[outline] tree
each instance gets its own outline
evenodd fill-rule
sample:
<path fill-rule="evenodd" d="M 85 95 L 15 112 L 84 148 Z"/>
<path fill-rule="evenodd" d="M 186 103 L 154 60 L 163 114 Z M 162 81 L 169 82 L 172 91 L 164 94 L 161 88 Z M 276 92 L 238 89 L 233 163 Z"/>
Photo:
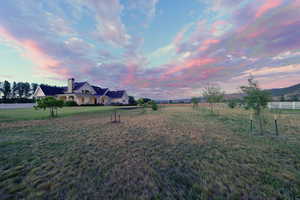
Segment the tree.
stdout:
<path fill-rule="evenodd" d="M 24 95 L 26 97 L 30 96 L 29 95 L 30 89 L 30 85 L 27 81 L 26 83 L 23 83 Z"/>
<path fill-rule="evenodd" d="M 145 113 L 146 109 L 144 109 L 148 106 L 147 105 L 144 100 L 145 99 L 141 98 L 137 100 L 138 105 L 142 107 L 143 109 L 143 113 Z"/>
<path fill-rule="evenodd" d="M 155 101 L 151 101 L 149 102 L 151 105 L 151 107 L 153 111 L 157 111 L 158 110 L 158 106 L 156 102 Z"/>
<path fill-rule="evenodd" d="M 192 97 L 191 102 L 193 104 L 193 108 L 194 108 L 198 107 L 199 99 L 196 97 Z"/>
<path fill-rule="evenodd" d="M 214 85 L 208 84 L 204 89 L 202 94 L 203 96 L 206 100 L 209 103 L 211 112 L 213 113 L 214 109 L 214 104 L 217 103 L 221 102 L 224 98 L 224 93 L 218 85 Z"/>
<path fill-rule="evenodd" d="M 33 95 L 34 93 L 38 87 L 38 84 L 36 83 L 31 83 L 31 90 Z"/>
<path fill-rule="evenodd" d="M 137 102 L 139 106 L 143 106 L 145 103 L 143 98 L 140 98 L 140 100 L 139 98 Z"/>
<path fill-rule="evenodd" d="M 129 102 L 128 100 L 129 105 L 137 105 L 137 102 L 133 96 L 129 96 Z"/>
<path fill-rule="evenodd" d="M 15 98 L 16 97 L 17 85 L 17 84 L 14 80 L 12 88 L 12 97 Z"/>
<path fill-rule="evenodd" d="M 143 98 L 144 103 L 147 103 L 153 101 L 149 98 Z"/>
<path fill-rule="evenodd" d="M 3 89 L 2 87 L 3 94 L 3 98 L 6 99 L 9 95 L 11 92 L 11 84 L 7 81 L 5 80 L 3 84 Z"/>
<path fill-rule="evenodd" d="M 19 97 L 20 98 L 22 98 L 24 95 L 24 83 L 23 82 L 19 82 L 18 81 L 16 90 Z"/>
<path fill-rule="evenodd" d="M 35 106 L 35 109 L 45 109 L 43 110 L 49 109 L 50 113 L 50 117 L 55 117 L 55 112 L 53 111 L 56 111 L 56 117 L 57 115 L 57 110 L 58 108 L 62 108 L 64 104 L 65 103 L 61 100 L 58 100 L 53 97 L 44 97 L 46 98 L 38 99 L 37 102 L 37 106 Z"/>
<path fill-rule="evenodd" d="M 260 89 L 258 85 L 257 80 L 256 82 L 252 76 L 248 79 L 248 85 L 246 86 L 241 86 L 241 91 L 247 95 L 244 97 L 244 101 L 247 109 L 251 109 L 254 110 L 255 114 L 255 116 L 259 119 L 260 131 L 262 135 L 263 133 L 263 123 L 261 115 L 262 110 L 265 108 L 266 108 L 268 102 L 271 98 L 270 94 L 269 93 L 265 91 Z"/>

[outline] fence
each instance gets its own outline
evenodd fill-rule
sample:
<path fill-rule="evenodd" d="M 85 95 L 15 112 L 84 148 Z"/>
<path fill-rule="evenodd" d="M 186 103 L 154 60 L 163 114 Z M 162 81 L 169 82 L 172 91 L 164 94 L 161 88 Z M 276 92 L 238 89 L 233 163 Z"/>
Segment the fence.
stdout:
<path fill-rule="evenodd" d="M 295 109 L 293 110 L 297 109 L 300 109 L 300 102 L 269 102 L 268 104 L 268 108 L 271 109 Z"/>

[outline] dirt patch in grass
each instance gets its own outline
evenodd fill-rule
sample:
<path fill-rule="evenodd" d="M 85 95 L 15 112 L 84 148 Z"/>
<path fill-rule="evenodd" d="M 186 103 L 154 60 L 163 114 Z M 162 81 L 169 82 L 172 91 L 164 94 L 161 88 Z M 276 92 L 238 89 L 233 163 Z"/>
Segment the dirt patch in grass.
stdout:
<path fill-rule="evenodd" d="M 279 199 L 298 198 L 300 194 L 300 168 L 299 135 L 295 134 L 294 130 L 289 130 L 286 134 L 286 140 L 282 140 L 265 136 L 261 137 L 249 136 L 243 128 L 243 122 L 237 121 L 234 113 L 229 114 L 230 110 L 226 110 L 228 119 L 224 119 L 220 116 L 209 116 L 205 111 L 197 110 L 184 106 L 162 107 L 159 111 L 128 110 L 120 111 L 122 123 L 110 124 L 110 112 L 84 114 L 47 121 L 30 121 L 1 124 L 0 137 L 0 151 L 4 153 L 0 157 L 0 199 L 152 199 Z M 229 119 L 233 120 L 235 125 L 228 126 Z"/>

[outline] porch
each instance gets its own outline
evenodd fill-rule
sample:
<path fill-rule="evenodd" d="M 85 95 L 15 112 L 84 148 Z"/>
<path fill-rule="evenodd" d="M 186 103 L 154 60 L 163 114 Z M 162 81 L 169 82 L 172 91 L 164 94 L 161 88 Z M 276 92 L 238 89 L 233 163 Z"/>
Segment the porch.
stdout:
<path fill-rule="evenodd" d="M 101 104 L 100 97 L 95 96 L 91 95 L 75 94 L 66 94 L 62 95 L 58 95 L 57 99 L 62 100 L 65 102 L 68 101 L 75 101 L 78 105 L 93 104 Z"/>

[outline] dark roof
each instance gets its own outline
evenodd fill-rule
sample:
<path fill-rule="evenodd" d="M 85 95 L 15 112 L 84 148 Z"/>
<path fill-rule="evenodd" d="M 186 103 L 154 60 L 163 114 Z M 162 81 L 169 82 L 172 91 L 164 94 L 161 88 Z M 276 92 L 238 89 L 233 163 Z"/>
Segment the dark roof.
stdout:
<path fill-rule="evenodd" d="M 88 82 L 76 82 L 75 81 L 73 90 L 76 90 L 80 88 L 86 83 Z"/>
<path fill-rule="evenodd" d="M 65 88 L 63 87 L 49 86 L 45 85 L 41 85 L 40 87 L 45 95 L 47 96 L 51 96 L 59 94 L 63 94 L 65 90 Z"/>
<path fill-rule="evenodd" d="M 101 88 L 96 86 L 92 86 L 92 87 L 96 92 L 97 95 L 104 95 L 104 93 L 109 89 L 107 88 Z"/>
<path fill-rule="evenodd" d="M 111 98 L 120 98 L 124 95 L 125 91 L 123 90 L 121 91 L 108 91 L 106 95 Z"/>

